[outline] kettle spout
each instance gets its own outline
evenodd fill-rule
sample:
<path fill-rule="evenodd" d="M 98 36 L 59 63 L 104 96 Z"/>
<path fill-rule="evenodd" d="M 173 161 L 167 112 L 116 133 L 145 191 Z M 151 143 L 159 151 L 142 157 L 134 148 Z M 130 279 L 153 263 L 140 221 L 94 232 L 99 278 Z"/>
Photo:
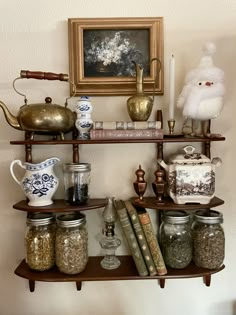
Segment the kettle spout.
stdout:
<path fill-rule="evenodd" d="M 167 171 L 169 171 L 169 167 L 162 159 L 158 159 L 157 162 L 157 163 Z"/>
<path fill-rule="evenodd" d="M 7 107 L 4 103 L 0 101 L 0 106 L 2 109 L 4 113 L 4 115 L 9 125 L 16 129 L 21 130 L 22 130 L 22 129 L 17 119 L 17 117 L 13 116 L 10 112 Z"/>

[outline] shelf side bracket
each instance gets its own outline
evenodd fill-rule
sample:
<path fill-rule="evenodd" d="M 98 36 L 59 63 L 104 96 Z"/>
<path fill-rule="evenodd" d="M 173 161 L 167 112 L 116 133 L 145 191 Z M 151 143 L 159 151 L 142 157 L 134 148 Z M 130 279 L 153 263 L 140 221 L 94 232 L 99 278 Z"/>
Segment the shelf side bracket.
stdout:
<path fill-rule="evenodd" d="M 162 278 L 158 280 L 159 284 L 162 289 L 165 287 L 165 280 L 167 279 L 164 278 Z"/>
<path fill-rule="evenodd" d="M 82 281 L 76 281 L 76 285 L 77 291 L 81 291 L 82 287 Z"/>
<path fill-rule="evenodd" d="M 35 281 L 33 280 L 29 280 L 29 286 L 30 292 L 34 292 L 35 290 Z"/>

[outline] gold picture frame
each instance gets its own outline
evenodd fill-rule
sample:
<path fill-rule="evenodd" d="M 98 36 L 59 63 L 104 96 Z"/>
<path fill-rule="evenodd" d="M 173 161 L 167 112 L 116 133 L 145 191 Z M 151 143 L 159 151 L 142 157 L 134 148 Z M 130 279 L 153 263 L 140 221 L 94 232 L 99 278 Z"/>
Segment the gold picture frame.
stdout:
<path fill-rule="evenodd" d="M 144 64 L 144 89 L 146 93 L 154 93 L 154 81 L 156 80 L 155 94 L 163 94 L 164 87 L 163 54 L 163 17 L 148 17 L 146 18 L 68 18 L 69 44 L 69 54 L 70 80 L 75 84 L 71 88 L 70 93 L 78 96 L 81 95 L 131 95 L 135 93 L 136 89 L 135 67 L 131 60 Z M 154 58 L 160 59 L 161 69 L 157 62 L 149 62 Z"/>

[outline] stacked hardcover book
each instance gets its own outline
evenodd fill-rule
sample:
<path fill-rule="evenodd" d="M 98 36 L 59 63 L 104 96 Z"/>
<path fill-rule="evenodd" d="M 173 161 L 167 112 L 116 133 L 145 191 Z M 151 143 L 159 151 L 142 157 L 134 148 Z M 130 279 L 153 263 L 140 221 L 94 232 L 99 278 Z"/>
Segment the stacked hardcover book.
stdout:
<path fill-rule="evenodd" d="M 161 128 L 161 121 L 110 121 L 112 122 L 106 121 L 94 121 L 93 127 L 90 131 L 90 140 L 94 140 L 125 139 L 163 139 L 163 131 Z"/>
<path fill-rule="evenodd" d="M 153 230 L 152 224 L 148 212 L 143 208 L 136 209 L 130 201 L 115 200 L 114 205 L 116 210 L 124 233 L 132 255 L 135 264 L 138 272 L 140 276 L 146 276 L 165 275 L 167 271 L 165 264 L 157 239 Z"/>

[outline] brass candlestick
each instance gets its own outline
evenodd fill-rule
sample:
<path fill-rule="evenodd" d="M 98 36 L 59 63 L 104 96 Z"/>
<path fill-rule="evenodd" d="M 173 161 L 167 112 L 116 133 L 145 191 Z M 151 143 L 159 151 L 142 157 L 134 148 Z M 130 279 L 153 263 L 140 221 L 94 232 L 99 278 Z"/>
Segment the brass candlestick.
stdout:
<path fill-rule="evenodd" d="M 173 119 L 169 120 L 168 121 L 169 135 L 173 135 L 174 134 L 175 120 Z"/>

